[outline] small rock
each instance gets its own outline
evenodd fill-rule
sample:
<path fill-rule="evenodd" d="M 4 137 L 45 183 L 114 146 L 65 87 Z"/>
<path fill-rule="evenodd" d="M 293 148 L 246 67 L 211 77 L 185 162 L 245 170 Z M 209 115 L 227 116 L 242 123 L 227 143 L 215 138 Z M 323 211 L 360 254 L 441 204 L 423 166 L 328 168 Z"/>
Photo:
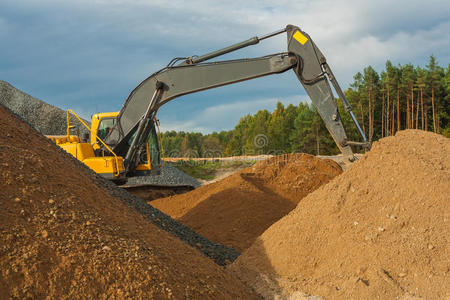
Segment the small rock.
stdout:
<path fill-rule="evenodd" d="M 20 202 L 21 200 L 21 199 L 17 197 L 13 200 L 16 202 Z"/>
<path fill-rule="evenodd" d="M 87 226 L 91 225 L 91 223 L 92 222 L 88 221 L 86 223 Z"/>
<path fill-rule="evenodd" d="M 55 201 L 53 199 L 49 199 L 48 203 L 49 201 L 49 204 L 53 204 Z"/>
<path fill-rule="evenodd" d="M 378 227 L 378 231 L 383 232 L 386 230 L 382 227 Z"/>
<path fill-rule="evenodd" d="M 355 222 L 353 223 L 355 226 L 359 224 L 357 221 L 353 221 Z"/>
<path fill-rule="evenodd" d="M 434 246 L 432 244 L 428 244 L 428 249 L 430 250 L 434 249 Z"/>
<path fill-rule="evenodd" d="M 407 274 L 404 272 L 402 272 L 397 275 L 401 278 L 406 277 Z"/>
<path fill-rule="evenodd" d="M 43 238 L 47 238 L 48 236 L 48 232 L 45 230 L 43 230 L 41 234 Z"/>
<path fill-rule="evenodd" d="M 111 251 L 111 248 L 107 246 L 104 246 L 102 249 L 102 250 L 107 251 Z"/>

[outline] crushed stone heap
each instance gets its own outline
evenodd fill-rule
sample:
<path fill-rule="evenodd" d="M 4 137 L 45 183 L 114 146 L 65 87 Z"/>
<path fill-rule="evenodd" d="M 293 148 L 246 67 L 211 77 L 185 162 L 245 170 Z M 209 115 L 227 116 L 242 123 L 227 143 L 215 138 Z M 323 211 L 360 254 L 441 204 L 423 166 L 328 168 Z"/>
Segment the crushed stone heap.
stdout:
<path fill-rule="evenodd" d="M 292 212 L 265 231 L 248 250 L 241 255 L 230 267 L 237 275 L 265 297 L 295 297 L 300 298 L 315 295 L 331 299 L 445 299 L 450 296 L 450 271 L 449 267 L 450 249 L 450 139 L 433 133 L 413 130 L 399 131 L 395 136 L 382 139 L 374 144 L 372 150 L 343 174 L 304 198 Z"/>
<path fill-rule="evenodd" d="M 67 121 L 66 112 L 59 108 L 49 104 L 41 100 L 35 98 L 17 89 L 8 83 L 0 80 L 0 103 L 29 123 L 32 126 L 43 134 L 48 135 L 65 135 L 66 133 Z M 78 120 L 75 116 L 71 115 L 70 118 L 71 125 L 76 125 L 79 131 L 81 136 L 85 133 L 89 132 Z M 83 120 L 89 126 L 90 122 Z"/>
<path fill-rule="evenodd" d="M 97 182 L 93 174 L 26 124 L 15 117 L 0 104 L 0 298 L 53 298 L 57 299 L 90 298 L 227 299 L 258 299 L 254 293 L 230 273 L 217 265 L 194 249 L 152 224 L 138 212 L 114 197 Z"/>
<path fill-rule="evenodd" d="M 249 247 L 257 237 L 261 234 L 272 224 L 291 211 L 304 196 L 343 172 L 338 164 L 328 159 L 320 159 L 308 154 L 289 154 L 271 158 L 257 163 L 253 166 L 242 170 L 217 182 L 206 185 L 188 193 L 150 201 L 149 204 L 157 208 L 211 240 L 242 251 Z"/>

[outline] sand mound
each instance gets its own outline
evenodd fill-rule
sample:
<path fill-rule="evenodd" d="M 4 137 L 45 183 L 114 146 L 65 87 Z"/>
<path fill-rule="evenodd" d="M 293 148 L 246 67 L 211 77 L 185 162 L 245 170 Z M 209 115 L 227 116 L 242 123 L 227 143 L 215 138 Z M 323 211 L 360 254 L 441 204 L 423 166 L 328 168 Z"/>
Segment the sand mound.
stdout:
<path fill-rule="evenodd" d="M 93 175 L 75 162 L 27 125 L 14 117 L 0 105 L 0 271 L 0 298 L 107 298 L 111 297 L 126 298 L 197 298 L 224 299 L 255 298 L 254 294 L 238 280 L 195 250 L 152 224 L 136 211 L 127 206 L 98 185 Z"/>
<path fill-rule="evenodd" d="M 291 213 L 273 225 L 244 253 L 231 265 L 231 269 L 260 293 L 269 298 L 276 294 L 301 298 L 303 292 L 331 299 L 394 299 L 398 297 L 423 297 L 427 299 L 442 299 L 450 296 L 449 252 L 450 212 L 450 140 L 440 135 L 419 131 L 408 130 L 400 132 L 394 137 L 385 138 L 374 144 L 373 149 L 349 170 L 326 185 L 305 197 Z"/>
<path fill-rule="evenodd" d="M 328 182 L 336 176 L 342 173 L 342 169 L 338 164 L 331 160 L 327 159 L 319 159 L 314 156 L 307 154 L 297 154 L 299 153 L 276 156 L 271 158 L 257 163 L 251 168 L 247 172 L 256 180 L 262 184 L 269 187 L 275 192 L 297 204 L 304 197 L 322 185 Z"/>
<path fill-rule="evenodd" d="M 342 171 L 338 164 L 330 160 L 316 158 L 307 154 L 291 154 L 275 157 L 258 163 L 251 167 L 238 172 L 220 181 L 199 188 L 189 193 L 156 200 L 149 203 L 152 205 L 213 241 L 219 242 L 229 247 L 233 247 L 241 251 L 249 247 L 257 237 L 261 234 L 272 224 L 291 211 L 304 196 L 341 173 Z"/>

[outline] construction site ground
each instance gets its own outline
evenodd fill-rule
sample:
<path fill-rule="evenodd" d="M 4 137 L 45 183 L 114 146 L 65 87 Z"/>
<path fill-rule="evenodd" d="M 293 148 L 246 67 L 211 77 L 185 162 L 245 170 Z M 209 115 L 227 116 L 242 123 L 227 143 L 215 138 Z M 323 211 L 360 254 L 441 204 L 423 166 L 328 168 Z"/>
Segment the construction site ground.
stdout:
<path fill-rule="evenodd" d="M 450 295 L 449 203 L 450 187 L 450 141 L 441 135 L 415 130 L 403 131 L 375 143 L 372 150 L 351 166 L 338 162 L 305 154 L 292 154 L 269 157 L 219 180 L 186 193 L 145 202 L 96 175 L 0 105 L 0 202 L 0 298 L 126 298 L 181 299 L 399 299 L 448 299 Z"/>
<path fill-rule="evenodd" d="M 149 210 L 144 203 L 135 203 L 136 199 L 122 194 L 120 190 L 97 176 L 6 110 L 0 105 L 0 149 L 1 177 L 0 184 L 2 208 L 0 212 L 0 298 L 97 298 L 122 297 L 168 299 L 190 298 L 230 299 L 242 297 L 251 299 L 259 297 L 235 277 L 203 254 L 187 244 L 186 238 L 201 248 L 201 237 L 195 237 L 187 227 L 177 227 L 173 220 L 163 220 L 164 216 L 155 210 Z M 204 252 L 216 250 L 217 245 L 211 244 Z M 180 235 L 184 236 L 186 244 L 179 239 Z M 152 216 L 160 220 L 148 220 Z"/>

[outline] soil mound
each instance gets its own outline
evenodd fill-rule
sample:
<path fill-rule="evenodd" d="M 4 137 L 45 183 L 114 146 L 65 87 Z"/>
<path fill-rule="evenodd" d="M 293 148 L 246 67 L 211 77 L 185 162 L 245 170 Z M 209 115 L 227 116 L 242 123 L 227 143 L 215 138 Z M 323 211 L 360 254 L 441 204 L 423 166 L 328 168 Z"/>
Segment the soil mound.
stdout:
<path fill-rule="evenodd" d="M 78 164 L 26 124 L 18 120 L 0 105 L 0 292 L 1 298 L 118 298 L 151 298 L 162 299 L 201 298 L 220 299 L 257 298 L 254 294 L 237 279 L 194 249 L 152 224 L 136 210 L 132 209 L 100 186 L 91 172 Z"/>
<path fill-rule="evenodd" d="M 449 266 L 450 198 L 450 140 L 440 135 L 416 130 L 407 130 L 374 143 L 373 149 L 343 174 L 304 198 L 291 213 L 273 225 L 245 252 L 231 265 L 231 269 L 242 279 L 266 297 L 305 297 L 309 294 L 332 299 L 384 299 L 409 298 L 444 299 L 450 296 L 450 271 Z"/>
<path fill-rule="evenodd" d="M 342 169 L 338 164 L 331 160 L 327 159 L 320 159 L 308 154 L 300 154 L 299 153 L 276 156 L 266 160 L 258 162 L 249 170 L 250 175 L 262 184 L 269 187 L 274 191 L 284 197 L 296 203 L 297 203 L 307 195 L 322 185 L 328 182 L 336 176 L 342 173 Z"/>
<path fill-rule="evenodd" d="M 303 197 L 342 172 L 338 164 L 330 160 L 317 158 L 307 154 L 290 154 L 271 158 L 265 161 L 259 162 L 252 167 L 240 171 L 222 180 L 199 188 L 189 193 L 156 200 L 148 203 L 210 239 L 241 251 L 249 247 L 259 235 L 263 233 L 269 226 L 290 212 Z"/>

